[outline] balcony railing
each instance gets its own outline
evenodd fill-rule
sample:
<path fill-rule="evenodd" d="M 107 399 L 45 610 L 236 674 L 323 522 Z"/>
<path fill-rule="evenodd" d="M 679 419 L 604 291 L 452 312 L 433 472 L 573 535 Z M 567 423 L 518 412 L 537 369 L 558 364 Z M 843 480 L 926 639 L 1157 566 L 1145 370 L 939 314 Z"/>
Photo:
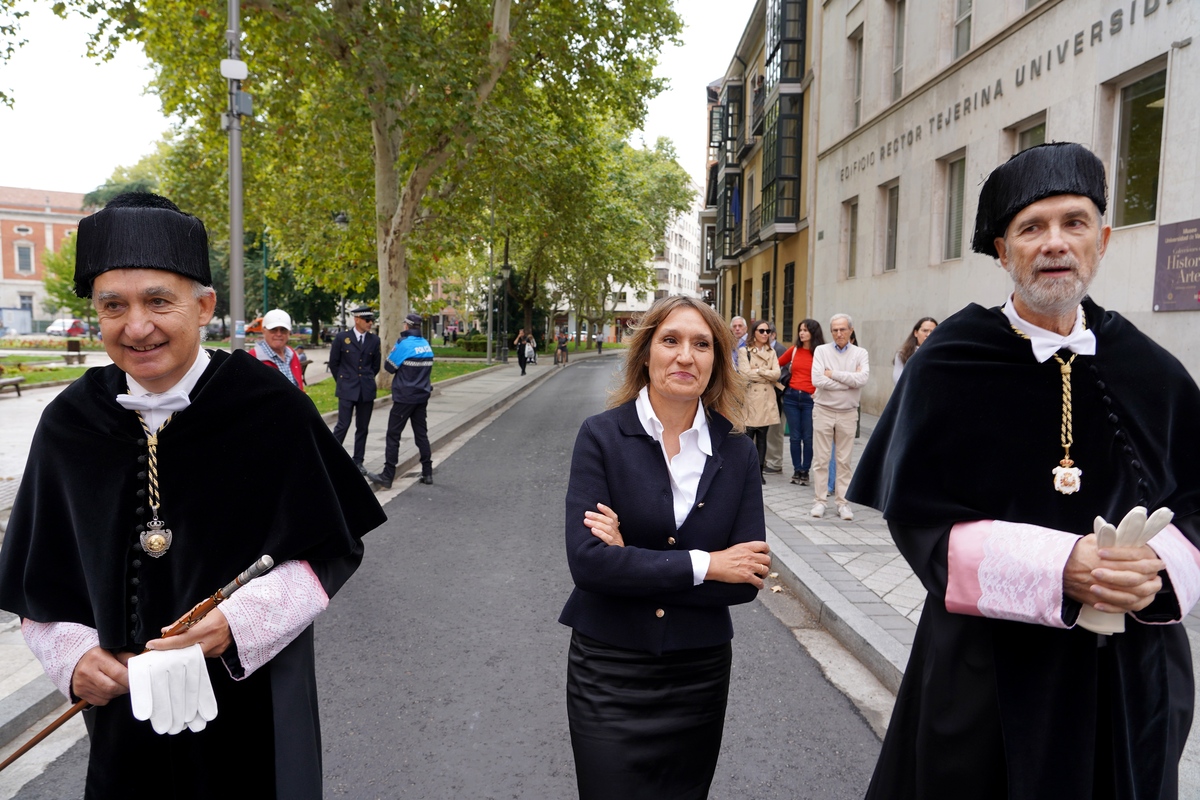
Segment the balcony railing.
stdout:
<path fill-rule="evenodd" d="M 748 223 L 747 240 L 748 245 L 756 243 L 760 240 L 761 222 L 761 205 L 755 207 L 751 210 Z"/>
<path fill-rule="evenodd" d="M 752 102 L 752 133 L 756 135 L 762 135 L 764 117 L 765 91 L 763 87 L 759 86 L 754 91 Z"/>
<path fill-rule="evenodd" d="M 755 144 L 757 140 L 755 136 L 746 134 L 744 127 L 739 129 L 738 136 L 736 142 L 736 153 L 739 160 L 745 157 L 748 152 Z"/>

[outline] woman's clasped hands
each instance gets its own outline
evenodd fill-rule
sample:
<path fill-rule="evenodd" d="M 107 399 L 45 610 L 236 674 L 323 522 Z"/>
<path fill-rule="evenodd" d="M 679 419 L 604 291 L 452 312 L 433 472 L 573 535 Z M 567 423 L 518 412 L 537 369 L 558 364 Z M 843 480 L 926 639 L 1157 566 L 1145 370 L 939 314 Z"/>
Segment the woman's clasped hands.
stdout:
<path fill-rule="evenodd" d="M 710 553 L 710 563 L 705 579 L 728 583 L 748 583 L 761 590 L 764 585 L 764 579 L 769 572 L 771 559 L 768 545 L 760 540 L 736 544 L 726 549 Z M 615 511 L 602 503 L 597 503 L 598 512 L 589 511 L 585 513 L 584 525 L 590 529 L 591 533 L 607 545 L 623 547 L 625 543 L 620 531 L 619 519 Z"/>

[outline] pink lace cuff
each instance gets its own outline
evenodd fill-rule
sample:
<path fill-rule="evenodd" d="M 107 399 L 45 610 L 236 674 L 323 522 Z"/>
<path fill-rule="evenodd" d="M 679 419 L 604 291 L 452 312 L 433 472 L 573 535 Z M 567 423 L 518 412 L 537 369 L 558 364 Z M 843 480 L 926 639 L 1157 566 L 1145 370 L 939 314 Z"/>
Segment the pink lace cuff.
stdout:
<path fill-rule="evenodd" d="M 275 567 L 271 572 L 249 583 L 218 607 L 226 616 L 236 647 L 241 669 L 239 675 L 226 661 L 226 668 L 237 681 L 244 678 L 263 666 L 295 639 L 327 607 L 329 600 L 319 580 L 306 561 L 289 561 Z"/>
<path fill-rule="evenodd" d="M 1172 621 L 1146 624 L 1169 624 L 1182 620 L 1192 609 L 1200 597 L 1200 552 L 1182 533 L 1175 525 L 1171 524 L 1158 533 L 1148 544 L 1166 564 L 1166 569 L 1180 609 L 1180 615 Z"/>
<path fill-rule="evenodd" d="M 55 686 L 69 699 L 75 699 L 70 691 L 74 669 L 85 653 L 99 645 L 98 633 L 96 629 L 78 623 L 62 622 L 43 623 L 23 618 L 21 628 L 26 644 L 41 664 L 45 672 Z"/>
<path fill-rule="evenodd" d="M 991 520 L 983 520 L 955 524 L 949 536 L 946 608 L 952 613 L 1009 620 L 1060 628 L 1070 627 L 1062 621 L 1063 569 L 1079 537 L 1074 534 L 1033 525 Z"/>

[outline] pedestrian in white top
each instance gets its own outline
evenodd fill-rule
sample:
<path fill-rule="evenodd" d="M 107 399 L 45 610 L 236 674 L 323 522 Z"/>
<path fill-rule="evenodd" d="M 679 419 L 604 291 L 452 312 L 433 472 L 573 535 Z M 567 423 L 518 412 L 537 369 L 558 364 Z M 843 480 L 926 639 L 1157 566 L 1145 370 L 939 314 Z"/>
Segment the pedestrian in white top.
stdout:
<path fill-rule="evenodd" d="M 846 492 L 851 480 L 851 456 L 861 389 L 869 379 L 868 351 L 850 342 L 854 323 L 849 315 L 838 313 L 831 318 L 830 327 L 833 342 L 821 345 L 813 352 L 812 381 L 815 386 L 813 416 L 813 441 L 814 453 L 812 482 L 815 489 L 815 502 L 810 514 L 817 519 L 824 516 L 828 494 L 828 475 L 831 452 L 836 454 L 835 502 L 841 519 L 849 521 L 854 517 L 846 499 Z"/>

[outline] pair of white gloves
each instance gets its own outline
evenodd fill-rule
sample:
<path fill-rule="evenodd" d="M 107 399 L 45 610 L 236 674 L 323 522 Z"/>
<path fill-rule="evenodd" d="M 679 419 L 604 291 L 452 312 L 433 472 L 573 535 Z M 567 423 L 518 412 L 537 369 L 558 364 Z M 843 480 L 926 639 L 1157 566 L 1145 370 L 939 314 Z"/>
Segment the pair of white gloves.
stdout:
<path fill-rule="evenodd" d="M 201 645 L 197 644 L 187 648 L 147 652 L 129 659 L 127 666 L 133 716 L 141 721 L 149 720 L 156 733 L 175 735 L 186 728 L 199 733 L 217 714 L 217 706 Z"/>
<path fill-rule="evenodd" d="M 1095 518 L 1093 528 L 1099 548 L 1114 547 L 1137 547 L 1147 543 L 1173 520 L 1173 512 L 1167 508 L 1160 508 L 1148 516 L 1146 507 L 1137 506 L 1130 510 L 1116 527 L 1099 516 Z M 1096 633 L 1107 635 L 1125 632 L 1125 614 L 1121 612 L 1102 612 L 1086 604 L 1081 610 L 1078 620 L 1080 626 Z"/>

